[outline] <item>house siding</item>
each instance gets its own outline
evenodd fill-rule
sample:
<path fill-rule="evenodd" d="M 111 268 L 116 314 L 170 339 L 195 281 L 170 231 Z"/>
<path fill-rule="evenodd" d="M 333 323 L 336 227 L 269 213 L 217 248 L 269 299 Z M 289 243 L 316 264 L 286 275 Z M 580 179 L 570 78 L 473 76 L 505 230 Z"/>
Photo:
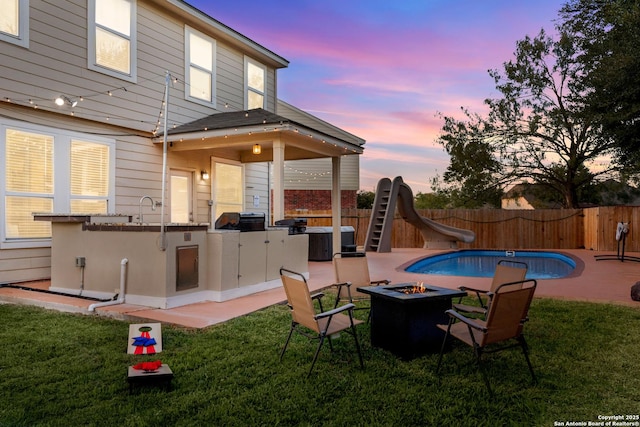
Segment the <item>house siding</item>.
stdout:
<path fill-rule="evenodd" d="M 245 197 L 245 207 L 247 212 L 265 213 L 268 217 L 270 207 L 269 204 L 269 163 L 249 163 L 245 165 L 245 189 L 244 193 Z M 258 200 L 258 206 L 254 206 L 254 196 L 257 196 Z"/>
<path fill-rule="evenodd" d="M 163 123 L 166 70 L 176 81 L 170 82 L 168 126 L 178 125 L 219 112 L 244 110 L 244 61 L 246 56 L 266 66 L 266 110 L 277 112 L 277 69 L 286 65 L 250 43 L 218 36 L 194 15 L 173 9 L 181 7 L 159 0 L 137 0 L 137 13 L 136 74 L 136 83 L 88 69 L 87 22 L 87 0 L 68 0 L 61 2 L 30 1 L 30 41 L 28 49 L 0 41 L 3 57 L 0 67 L 0 122 L 4 118 L 23 122 L 25 126 L 38 125 L 104 137 L 115 140 L 114 186 L 115 213 L 138 217 L 140 197 L 147 195 L 159 202 L 162 198 L 162 145 L 151 141 L 156 125 L 162 129 Z M 185 68 L 184 48 L 185 24 L 209 35 L 216 41 L 216 108 L 185 100 Z M 188 171 L 194 175 L 194 200 L 193 221 L 202 223 L 216 220 L 210 216 L 211 183 L 200 179 L 200 171 L 207 170 L 210 174 L 212 150 L 170 151 L 166 168 Z M 17 249 L 0 249 L 0 283 L 34 280 L 50 277 L 50 247 Z M 247 163 L 245 167 L 245 205 L 248 211 L 269 213 L 270 171 L 268 163 Z M 342 189 L 357 190 L 358 177 L 357 156 L 346 156 L 342 162 Z M 330 159 L 298 166 L 308 171 L 331 169 Z M 68 106 L 57 107 L 53 100 L 61 94 L 80 102 L 73 110 Z M 311 189 L 331 189 L 331 178 L 324 176 L 317 182 L 308 182 Z M 160 222 L 160 210 L 144 209 L 145 221 Z M 229 153 L 216 150 L 216 156 L 241 161 L 230 149 Z M 331 125 L 318 121 L 320 131 L 337 132 Z M 291 109 L 302 123 L 311 117 Z M 254 206 L 254 196 L 258 197 L 258 206 Z M 289 174 L 288 180 L 292 181 L 295 175 Z"/>
<path fill-rule="evenodd" d="M 46 279 L 50 277 L 50 259 L 51 253 L 50 248 L 30 248 L 24 249 L 0 250 L 0 284 L 20 282 L 28 280 L 33 280 Z"/>
<path fill-rule="evenodd" d="M 285 163 L 284 179 L 285 181 L 285 190 L 330 190 L 332 187 L 332 162 L 330 158 L 319 159 L 291 161 Z M 341 190 L 352 190 L 357 191 L 359 188 L 359 157 L 356 155 L 342 156 L 340 163 L 341 183 Z"/>
<path fill-rule="evenodd" d="M 52 3 L 39 1 L 30 1 L 30 44 L 28 49 L 2 42 L 3 61 L 0 71 L 0 88 L 2 99 L 13 101 L 0 103 L 0 112 L 7 117 L 33 124 L 94 134 L 111 135 L 116 140 L 115 191 L 115 212 L 137 217 L 140 199 L 144 194 L 161 201 L 162 146 L 151 142 L 152 132 L 161 116 L 165 86 L 165 70 L 179 82 L 170 84 L 169 125 L 180 124 L 220 111 L 244 109 L 244 58 L 247 53 L 212 36 L 216 41 L 216 82 L 217 110 L 185 100 L 184 69 L 184 22 L 152 1 L 137 1 L 137 82 L 133 83 L 88 69 L 87 28 L 87 0 L 70 0 Z M 50 276 L 50 249 L 46 248 L 0 249 L 0 282 L 11 282 L 46 278 Z M 194 222 L 209 222 L 210 183 L 200 180 L 199 171 L 210 169 L 209 154 L 201 153 L 174 153 L 168 160 L 168 168 L 191 171 L 194 176 Z M 248 168 L 247 182 L 257 189 L 245 195 L 253 208 L 253 193 L 260 195 L 261 204 L 257 209 L 268 211 L 268 188 L 258 189 L 258 182 L 266 183 L 267 166 Z M 276 68 L 267 66 L 267 109 L 275 111 L 276 87 Z M 83 98 L 74 110 L 74 117 L 70 117 L 71 109 L 67 107 L 59 108 L 52 102 L 61 93 L 75 99 Z M 144 213 L 149 222 L 160 221 L 159 210 Z M 199 25 L 198 31 L 206 31 L 206 26 Z"/>
<path fill-rule="evenodd" d="M 109 116 L 109 123 L 144 132 L 152 132 L 162 107 L 165 85 L 165 70 L 179 81 L 170 85 L 170 125 L 184 123 L 219 111 L 240 110 L 244 108 L 244 56 L 248 54 L 216 39 L 217 52 L 216 78 L 217 88 L 217 110 L 203 105 L 185 100 L 184 75 L 184 24 L 150 2 L 138 1 L 137 42 L 137 82 L 133 83 L 87 69 L 87 16 L 86 1 L 71 0 L 54 4 L 31 2 L 30 41 L 29 50 L 3 42 L 2 97 L 19 100 L 33 99 L 43 108 L 56 108 L 52 101 L 62 93 L 74 98 L 84 96 L 75 111 L 76 117 L 105 122 Z M 267 104 L 265 109 L 275 111 L 276 87 L 276 69 L 267 66 Z"/>

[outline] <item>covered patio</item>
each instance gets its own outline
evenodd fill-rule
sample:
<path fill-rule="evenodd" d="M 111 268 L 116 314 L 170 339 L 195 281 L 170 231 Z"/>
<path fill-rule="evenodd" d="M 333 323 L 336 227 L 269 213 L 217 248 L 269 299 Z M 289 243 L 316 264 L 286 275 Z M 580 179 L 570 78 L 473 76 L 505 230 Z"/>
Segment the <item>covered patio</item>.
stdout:
<path fill-rule="evenodd" d="M 155 137 L 153 141 L 157 144 L 167 143 L 166 150 L 173 153 L 186 152 L 202 152 L 210 156 L 228 159 L 243 163 L 272 162 L 271 176 L 272 200 L 270 218 L 272 223 L 285 217 L 284 191 L 285 187 L 285 161 L 330 158 L 332 163 L 331 175 L 332 179 L 331 197 L 333 232 L 333 252 L 340 252 L 341 179 L 340 168 L 342 156 L 362 154 L 365 141 L 279 100 L 279 107 L 289 115 L 296 115 L 296 120 L 258 108 L 246 111 L 233 111 L 214 114 L 171 129 L 164 135 Z"/>

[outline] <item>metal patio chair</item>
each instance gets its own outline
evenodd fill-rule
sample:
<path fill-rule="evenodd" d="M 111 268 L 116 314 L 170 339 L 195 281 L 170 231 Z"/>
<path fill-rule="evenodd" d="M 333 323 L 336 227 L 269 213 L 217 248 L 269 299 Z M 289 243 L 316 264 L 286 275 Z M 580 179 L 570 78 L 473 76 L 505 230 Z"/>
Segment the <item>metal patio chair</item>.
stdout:
<path fill-rule="evenodd" d="M 495 292 L 498 287 L 505 283 L 524 282 L 527 272 L 529 266 L 525 263 L 520 261 L 504 260 L 500 260 L 496 266 L 491 285 L 489 290 L 484 290 L 473 288 L 466 286 L 460 286 L 459 289 L 467 292 L 468 295 L 477 297 L 477 305 L 463 304 L 459 301 L 452 306 L 457 312 L 486 316 L 491 301 L 490 294 Z"/>
<path fill-rule="evenodd" d="M 291 327 L 285 344 L 280 355 L 281 361 L 294 331 L 295 331 L 311 339 L 318 339 L 319 341 L 308 375 L 312 372 L 325 339 L 329 340 L 329 346 L 333 351 L 332 336 L 341 332 L 345 332 L 353 336 L 361 367 L 364 368 L 363 360 L 355 326 L 363 322 L 353 317 L 354 304 L 346 304 L 328 311 L 324 311 L 321 300 L 324 294 L 320 293 L 311 295 L 305 277 L 301 274 L 281 267 L 280 275 L 287 297 L 292 317 Z M 313 301 L 318 301 L 319 311 L 317 314 Z"/>
<path fill-rule="evenodd" d="M 448 325 L 436 325 L 446 332 L 440 352 L 436 372 L 439 373 L 447 340 L 451 336 L 472 347 L 480 370 L 489 393 L 492 394 L 488 376 L 483 367 L 481 359 L 482 354 L 496 352 L 506 349 L 520 346 L 535 384 L 536 378 L 528 354 L 528 348 L 523 333 L 523 327 L 528 318 L 528 312 L 537 284 L 534 279 L 504 284 L 498 287 L 492 297 L 492 301 L 488 311 L 486 321 L 467 317 L 453 309 L 445 311 L 450 316 Z M 488 345 L 493 348 L 487 350 Z M 509 341 L 516 341 L 510 344 Z"/>
<path fill-rule="evenodd" d="M 349 303 L 356 301 L 370 300 L 370 296 L 356 290 L 360 287 L 386 285 L 390 284 L 390 280 L 386 279 L 378 280 L 371 280 L 366 255 L 364 252 L 340 252 L 333 255 L 333 263 L 336 282 L 333 286 L 337 286 L 337 294 L 335 303 L 335 307 L 344 302 Z M 369 307 L 363 307 L 357 309 L 369 309 Z"/>

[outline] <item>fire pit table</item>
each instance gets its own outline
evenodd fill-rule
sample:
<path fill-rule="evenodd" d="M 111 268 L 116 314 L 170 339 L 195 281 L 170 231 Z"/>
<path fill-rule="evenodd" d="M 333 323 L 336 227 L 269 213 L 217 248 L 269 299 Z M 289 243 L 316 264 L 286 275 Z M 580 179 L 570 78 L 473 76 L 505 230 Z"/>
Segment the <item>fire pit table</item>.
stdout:
<path fill-rule="evenodd" d="M 404 359 L 411 359 L 425 354 L 439 351 L 444 337 L 444 332 L 435 326 L 448 323 L 448 317 L 444 312 L 452 307 L 452 299 L 466 295 L 464 291 L 448 289 L 415 282 L 383 286 L 357 287 L 360 292 L 371 295 L 371 345 L 385 349 Z"/>

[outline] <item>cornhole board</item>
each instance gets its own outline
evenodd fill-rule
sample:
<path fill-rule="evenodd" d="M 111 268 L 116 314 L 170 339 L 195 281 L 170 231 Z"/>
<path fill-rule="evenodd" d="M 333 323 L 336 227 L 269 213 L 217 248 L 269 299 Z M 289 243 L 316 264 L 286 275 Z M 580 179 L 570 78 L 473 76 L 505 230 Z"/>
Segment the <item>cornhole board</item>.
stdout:
<path fill-rule="evenodd" d="M 133 391 L 135 386 L 143 386 L 147 385 L 154 386 L 163 386 L 167 391 L 171 389 L 171 381 L 173 377 L 173 373 L 167 364 L 162 364 L 158 370 L 150 372 L 135 369 L 133 366 L 129 366 L 128 371 L 128 377 L 129 389 L 130 395 Z"/>
<path fill-rule="evenodd" d="M 144 323 L 140 324 L 129 324 L 129 336 L 127 352 L 128 354 L 141 355 L 149 355 L 159 353 L 162 351 L 162 342 L 161 323 Z"/>

